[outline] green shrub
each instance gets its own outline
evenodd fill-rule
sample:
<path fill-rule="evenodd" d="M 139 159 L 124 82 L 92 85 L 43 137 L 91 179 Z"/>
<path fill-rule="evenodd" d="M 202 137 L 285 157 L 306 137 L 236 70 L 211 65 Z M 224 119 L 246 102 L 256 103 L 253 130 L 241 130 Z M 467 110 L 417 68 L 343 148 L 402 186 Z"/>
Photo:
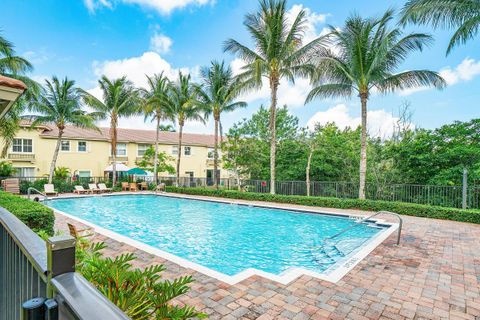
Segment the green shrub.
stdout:
<path fill-rule="evenodd" d="M 389 211 L 404 215 L 465 222 L 475 223 L 480 224 L 480 210 L 467 210 L 409 203 L 372 200 L 346 199 L 319 197 L 273 195 L 265 193 L 242 192 L 231 190 L 215 190 L 199 188 L 188 188 L 172 187 L 170 186 L 166 188 L 167 192 L 181 193 L 185 194 L 238 199 L 257 201 L 263 201 L 295 204 L 299 205 L 346 209 L 355 209 L 369 211 Z"/>
<path fill-rule="evenodd" d="M 46 233 L 49 235 L 54 235 L 54 215 L 52 210 L 40 203 L 29 200 L 16 195 L 14 195 L 4 192 L 0 192 L 0 207 L 4 208 L 13 214 L 35 232 L 40 233 Z"/>

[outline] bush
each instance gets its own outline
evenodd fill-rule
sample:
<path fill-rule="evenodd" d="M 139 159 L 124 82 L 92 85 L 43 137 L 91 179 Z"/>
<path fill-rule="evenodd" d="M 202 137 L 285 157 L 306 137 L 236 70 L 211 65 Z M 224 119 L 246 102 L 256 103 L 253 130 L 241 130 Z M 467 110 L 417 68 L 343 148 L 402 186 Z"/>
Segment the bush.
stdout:
<path fill-rule="evenodd" d="M 36 233 L 45 233 L 52 236 L 54 233 L 54 215 L 51 209 L 37 202 L 34 202 L 24 198 L 4 192 L 0 192 L 0 206 L 12 213 Z"/>
<path fill-rule="evenodd" d="M 199 195 L 257 201 L 263 201 L 295 204 L 309 206 L 313 206 L 344 209 L 355 209 L 369 211 L 389 211 L 404 215 L 465 222 L 480 224 L 480 210 L 467 210 L 409 203 L 373 200 L 345 199 L 321 197 L 292 196 L 280 195 L 273 195 L 265 193 L 242 192 L 231 190 L 215 190 L 199 188 L 190 188 L 170 187 L 165 188 L 167 192 L 181 193 L 193 195 Z"/>

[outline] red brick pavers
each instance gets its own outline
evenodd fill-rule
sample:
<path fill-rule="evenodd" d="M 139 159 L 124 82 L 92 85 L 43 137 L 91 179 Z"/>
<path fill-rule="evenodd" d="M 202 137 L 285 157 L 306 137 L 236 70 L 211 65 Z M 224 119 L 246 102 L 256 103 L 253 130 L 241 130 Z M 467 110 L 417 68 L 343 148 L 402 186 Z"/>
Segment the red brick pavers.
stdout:
<path fill-rule="evenodd" d="M 229 285 L 195 271 L 183 268 L 176 264 L 101 235 L 96 235 L 94 239 L 104 241 L 108 246 L 104 254 L 113 256 L 126 252 L 134 252 L 138 258 L 135 265 L 142 267 L 155 263 L 160 263 L 166 266 L 165 278 L 173 278 L 190 273 L 195 279 L 190 292 L 178 299 L 178 303 L 193 305 L 209 315 L 209 319 L 405 319 L 480 319 L 480 225 L 453 222 L 412 217 L 404 217 L 404 228 L 401 247 L 393 246 L 395 234 L 378 247 L 341 280 L 334 284 L 304 275 L 285 286 L 259 277 L 252 277 L 235 285 Z M 56 227 L 66 231 L 66 217 L 57 214 Z"/>

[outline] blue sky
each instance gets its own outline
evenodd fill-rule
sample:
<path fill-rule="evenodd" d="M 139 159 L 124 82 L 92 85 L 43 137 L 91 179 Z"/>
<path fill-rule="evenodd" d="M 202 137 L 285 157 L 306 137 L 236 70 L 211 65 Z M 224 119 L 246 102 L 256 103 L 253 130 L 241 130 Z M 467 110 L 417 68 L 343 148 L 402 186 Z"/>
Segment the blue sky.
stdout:
<path fill-rule="evenodd" d="M 242 63 L 233 56 L 222 51 L 222 42 L 228 38 L 233 38 L 250 45 L 250 40 L 242 23 L 245 13 L 257 9 L 257 0 L 88 0 L 67 1 L 53 0 L 33 1 L 3 0 L 1 9 L 11 14 L 1 16 L 0 29 L 2 34 L 16 45 L 17 52 L 27 57 L 35 64 L 33 75 L 38 80 L 55 75 L 75 79 L 78 85 L 96 94 L 96 81 L 102 73 L 114 78 L 125 74 L 140 87 L 144 82 L 144 74 L 165 71 L 173 77 L 179 69 L 191 72 L 195 77 L 200 66 L 207 65 L 213 59 L 224 59 L 237 68 Z M 442 72 L 449 82 L 448 88 L 441 92 L 432 89 L 371 97 L 369 104 L 369 118 L 371 134 L 388 134 L 399 106 L 405 101 L 409 102 L 413 111 L 413 121 L 418 127 L 432 128 L 457 120 L 467 120 L 478 117 L 480 94 L 480 42 L 471 40 L 467 45 L 458 48 L 449 56 L 445 57 L 445 49 L 452 31 L 431 30 L 427 27 L 408 27 L 407 31 L 416 30 L 433 33 L 436 40 L 434 45 L 422 53 L 413 53 L 402 69 L 425 68 Z M 336 121 L 341 126 L 358 124 L 359 104 L 356 97 L 349 100 L 317 100 L 303 106 L 303 100 L 309 88 L 308 81 L 300 79 L 295 85 L 282 83 L 280 90 L 280 103 L 287 103 L 292 113 L 299 117 L 301 126 L 318 122 Z M 378 15 L 390 7 L 399 9 L 404 1 L 370 0 L 362 3 L 352 0 L 337 1 L 319 0 L 290 0 L 287 7 L 294 13 L 300 8 L 307 10 L 309 22 L 308 37 L 315 37 L 328 25 L 341 26 L 348 15 L 355 11 L 364 16 Z M 239 119 L 250 116 L 263 103 L 268 105 L 268 87 L 243 97 L 249 103 L 249 107 L 224 116 L 223 123 L 226 128 Z M 122 127 L 152 128 L 151 123 L 143 124 L 142 118 L 124 120 L 120 123 Z M 212 124 L 189 123 L 186 131 L 211 133 Z"/>

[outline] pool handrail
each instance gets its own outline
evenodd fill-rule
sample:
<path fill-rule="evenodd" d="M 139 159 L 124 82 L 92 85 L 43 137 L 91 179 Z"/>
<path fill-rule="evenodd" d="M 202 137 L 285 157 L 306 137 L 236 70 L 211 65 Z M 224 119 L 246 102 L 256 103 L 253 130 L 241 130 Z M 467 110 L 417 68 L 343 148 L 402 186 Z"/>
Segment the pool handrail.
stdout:
<path fill-rule="evenodd" d="M 32 190 L 41 195 L 44 197 L 44 200 L 48 200 L 48 196 L 44 193 L 43 193 L 37 189 L 33 187 L 29 187 L 27 190 L 27 195 L 29 200 L 32 192 Z"/>

